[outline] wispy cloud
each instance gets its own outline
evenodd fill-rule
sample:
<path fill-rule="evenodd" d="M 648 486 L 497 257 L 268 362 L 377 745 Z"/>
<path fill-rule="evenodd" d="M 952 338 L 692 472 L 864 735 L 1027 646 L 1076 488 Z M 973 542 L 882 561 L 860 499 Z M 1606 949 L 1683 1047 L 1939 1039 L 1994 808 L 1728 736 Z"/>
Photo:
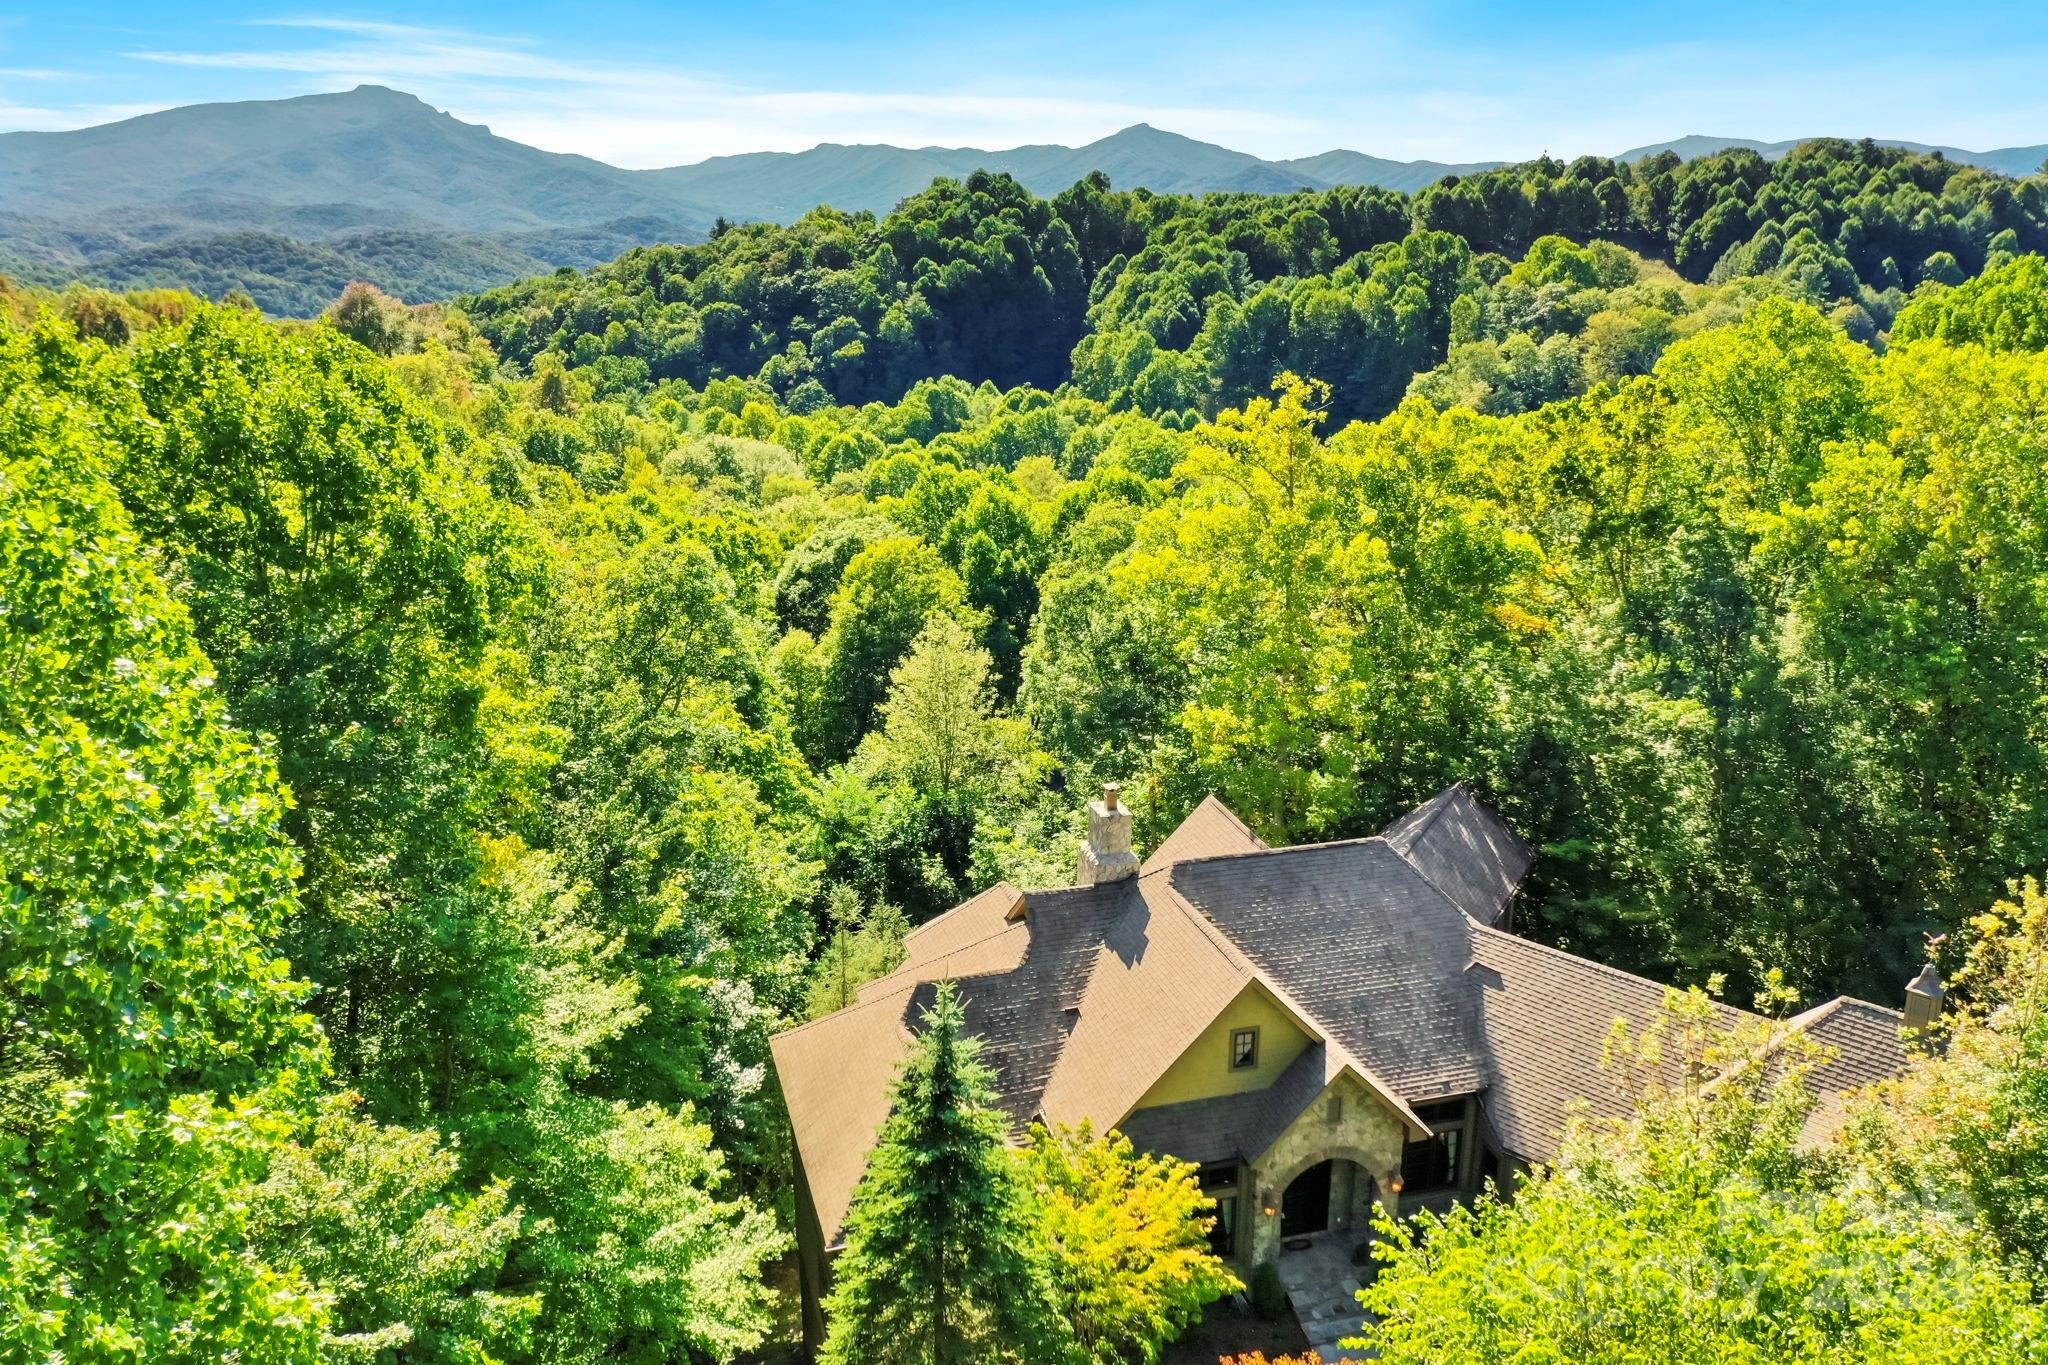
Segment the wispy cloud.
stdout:
<path fill-rule="evenodd" d="M 1686 132 L 1777 138 L 1841 131 L 1983 146 L 2036 141 L 2048 134 L 2047 37 L 2040 22 L 2018 24 L 1991 44 L 1955 29 L 1902 48 L 1877 26 L 1840 25 L 1779 0 L 1741 0 L 1750 22 L 1718 26 L 1711 38 L 1668 38 L 1647 30 L 1619 32 L 1596 15 L 1480 1 L 1471 7 L 1286 0 L 1251 8 L 1204 0 L 1165 0 L 1118 6 L 1043 5 L 1026 22 L 999 5 L 920 12 L 898 1 L 837 19 L 821 0 L 790 0 L 813 17 L 772 38 L 740 11 L 622 32 L 529 11 L 520 37 L 436 22 L 390 22 L 345 14 L 287 13 L 230 23 L 133 26 L 128 48 L 28 47 L 12 39 L 21 24 L 2 14 L 0 127 L 76 127 L 109 116 L 95 95 L 171 104 L 389 85 L 529 144 L 632 166 L 669 165 L 737 151 L 800 150 L 824 141 L 1006 146 L 1027 142 L 1084 143 L 1139 120 L 1266 156 L 1295 156 L 1341 146 L 1386 156 L 1470 160 L 1609 151 Z"/>
<path fill-rule="evenodd" d="M 584 153 L 623 165 L 666 165 L 748 150 L 801 150 L 825 141 L 1010 145 L 1027 142 L 1091 140 L 1137 121 L 1152 121 L 1195 135 L 1222 139 L 1300 135 L 1314 126 L 1308 119 L 1271 111 L 1178 103 L 1153 104 L 1074 93 L 995 90 L 979 79 L 973 89 L 764 89 L 701 74 L 624 62 L 573 60 L 540 52 L 530 43 L 455 30 L 345 19 L 298 17 L 259 21 L 262 28 L 328 34 L 332 41 L 214 50 L 138 49 L 125 55 L 160 65 L 293 75 L 319 90 L 363 83 L 402 85 L 463 118 L 546 149 Z"/>
<path fill-rule="evenodd" d="M 15 104 L 0 95 L 0 129 L 27 131 L 54 131 L 109 123 L 159 111 L 170 106 L 162 103 L 132 102 L 55 107 Z"/>

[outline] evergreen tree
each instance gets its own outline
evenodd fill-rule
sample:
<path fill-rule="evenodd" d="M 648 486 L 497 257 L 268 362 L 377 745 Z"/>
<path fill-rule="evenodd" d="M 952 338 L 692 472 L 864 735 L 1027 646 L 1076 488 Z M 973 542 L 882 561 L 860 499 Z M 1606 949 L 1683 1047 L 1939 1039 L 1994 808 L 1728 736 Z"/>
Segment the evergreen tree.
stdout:
<path fill-rule="evenodd" d="M 950 983 L 942 983 L 924 1019 L 924 1031 L 893 1086 L 891 1112 L 854 1196 L 833 1291 L 826 1305 L 831 1329 L 822 1356 L 825 1365 L 942 1365 L 991 1359 L 1043 1362 L 1061 1359 L 1071 1348 L 1071 1334 L 1056 1309 L 1026 1185 L 1004 1147 L 1004 1120 L 993 1107 L 992 1075 L 979 1058 L 979 1041 L 962 1036 L 964 1013 Z"/>

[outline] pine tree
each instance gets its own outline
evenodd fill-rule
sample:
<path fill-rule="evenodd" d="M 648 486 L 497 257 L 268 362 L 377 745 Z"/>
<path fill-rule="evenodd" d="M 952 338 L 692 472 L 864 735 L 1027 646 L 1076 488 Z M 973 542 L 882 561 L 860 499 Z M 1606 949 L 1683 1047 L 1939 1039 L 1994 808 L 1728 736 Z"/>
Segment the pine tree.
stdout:
<path fill-rule="evenodd" d="M 987 1360 L 1054 1361 L 1066 1358 L 1072 1346 L 1070 1331 L 1055 1306 L 1026 1185 L 1004 1146 L 1004 1121 L 992 1104 L 992 1073 L 979 1059 L 979 1041 L 962 1035 L 963 1011 L 950 983 L 942 983 L 923 1019 L 924 1031 L 894 1084 L 891 1110 L 853 1199 L 827 1311 L 831 1327 L 822 1357 L 824 1365 L 956 1365 Z"/>

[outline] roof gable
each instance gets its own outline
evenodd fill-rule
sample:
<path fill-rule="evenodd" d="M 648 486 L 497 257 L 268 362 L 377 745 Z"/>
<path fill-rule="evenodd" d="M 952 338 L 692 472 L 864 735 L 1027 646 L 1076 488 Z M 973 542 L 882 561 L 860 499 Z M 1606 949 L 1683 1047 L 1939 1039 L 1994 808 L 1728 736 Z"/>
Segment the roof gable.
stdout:
<path fill-rule="evenodd" d="M 1264 851 L 1267 847 L 1236 814 L 1211 792 L 1143 862 L 1140 873 L 1150 873 L 1186 860 Z"/>
<path fill-rule="evenodd" d="M 861 988 L 856 1005 L 771 1040 L 811 1200 L 828 1241 L 835 1238 L 867 1154 L 885 1118 L 893 1074 L 938 979 L 957 980 L 968 1027 L 996 1075 L 999 1103 L 1017 1128 L 1033 1119 L 1125 1127 L 1138 1144 L 1199 1160 L 1255 1155 L 1337 1077 L 1349 1072 L 1421 1134 L 1413 1103 L 1479 1091 L 1499 1142 L 1519 1157 L 1549 1159 L 1571 1105 L 1585 1100 L 1597 1114 L 1627 1112 L 1601 1063 L 1615 1018 L 1646 1028 L 1662 1008 L 1665 986 L 1487 927 L 1528 869 L 1528 848 L 1462 787 L 1452 787 L 1394 823 L 1382 837 L 1269 851 L 1212 796 L 1147 860 L 1141 875 L 1099 885 L 1023 893 L 1001 883 L 912 932 L 902 968 Z M 1266 1089 L 1132 1111 L 1246 988 L 1265 990 L 1312 1041 Z M 1842 1090 L 1896 1072 L 1904 1062 L 1896 1012 L 1844 998 L 1789 1022 L 1838 1054 L 1814 1072 L 1824 1110 Z M 1729 1023 L 1751 1016 L 1720 1005 Z"/>
<path fill-rule="evenodd" d="M 1202 930 L 1185 908 L 1163 892 L 1155 876 L 1133 879 L 1131 900 L 1110 926 L 1094 956 L 1083 995 L 1063 1005 L 1069 1028 L 1066 1046 L 1046 1086 L 1038 1109 L 1051 1122 L 1109 1127 L 1129 1113 L 1147 1091 L 1254 978 L 1244 961 Z"/>
<path fill-rule="evenodd" d="M 1161 1105 L 1267 1088 L 1300 1053 L 1320 1041 L 1298 1022 L 1293 1011 L 1279 1001 L 1260 980 L 1254 979 L 1223 1007 L 1192 1043 L 1159 1074 L 1133 1107 Z M 1244 1067 L 1233 1066 L 1232 1039 L 1239 1030 L 1255 1030 L 1256 1040 L 1252 1062 Z"/>
<path fill-rule="evenodd" d="M 1303 1050 L 1267 1089 L 1139 1109 L 1118 1126 L 1137 1148 L 1203 1164 L 1230 1161 L 1256 1162 L 1333 1085 L 1346 1076 L 1377 1099 L 1385 1099 L 1383 1090 L 1342 1059 L 1341 1052 L 1319 1042 Z"/>
<path fill-rule="evenodd" d="M 913 987 L 908 985 L 770 1038 L 771 1049 L 802 1170 L 826 1244 L 835 1242 L 866 1160 L 886 1119 L 895 1072 L 912 1039 L 907 1017 Z"/>
<path fill-rule="evenodd" d="M 1474 920 L 1491 927 L 1501 924 L 1515 892 L 1534 861 L 1532 851 L 1495 812 L 1474 798 L 1462 782 L 1441 792 L 1388 825 L 1381 837 L 1417 872 Z"/>
<path fill-rule="evenodd" d="M 1466 918 L 1379 838 L 1180 863 L 1165 874 L 1175 891 L 1227 936 L 1325 1034 L 1395 1094 L 1410 1101 L 1477 1090 L 1485 1083 L 1477 1025 L 1462 973 L 1469 956 Z"/>

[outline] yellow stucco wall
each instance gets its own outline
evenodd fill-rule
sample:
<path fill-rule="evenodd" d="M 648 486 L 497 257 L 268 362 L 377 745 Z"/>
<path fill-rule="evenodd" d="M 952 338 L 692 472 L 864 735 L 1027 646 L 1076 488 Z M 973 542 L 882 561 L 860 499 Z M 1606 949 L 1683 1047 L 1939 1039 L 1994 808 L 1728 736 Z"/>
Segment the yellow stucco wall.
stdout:
<path fill-rule="evenodd" d="M 1135 1107 L 1139 1109 L 1261 1089 L 1271 1084 L 1311 1041 L 1264 989 L 1255 983 L 1248 985 L 1170 1068 L 1156 1081 Z M 1231 1033 L 1246 1027 L 1259 1029 L 1258 1065 L 1235 1071 L 1229 1066 Z"/>

